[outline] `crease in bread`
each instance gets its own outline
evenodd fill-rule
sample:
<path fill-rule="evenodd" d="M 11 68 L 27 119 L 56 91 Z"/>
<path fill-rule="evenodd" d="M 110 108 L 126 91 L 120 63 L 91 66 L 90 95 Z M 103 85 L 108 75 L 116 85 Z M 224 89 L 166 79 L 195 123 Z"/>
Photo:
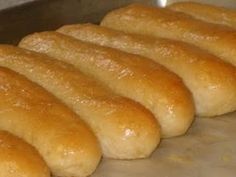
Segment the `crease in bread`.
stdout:
<path fill-rule="evenodd" d="M 90 175 L 96 169 L 101 157 L 100 147 L 95 136 L 88 126 L 73 112 L 52 95 L 41 87 L 25 78 L 25 77 L 9 69 L 0 66 L 0 129 L 7 131 L 21 138 L 36 148 L 49 167 L 53 175 L 61 177 L 82 177 Z M 0 61 L 3 57 L 0 51 Z"/>
<path fill-rule="evenodd" d="M 135 100 L 143 105 L 151 111 L 159 121 L 161 128 L 161 133 L 162 137 L 170 137 L 184 134 L 190 126 L 194 118 L 195 111 L 191 93 L 189 91 L 183 83 L 181 79 L 171 72 L 162 66 L 148 59 L 144 59 L 140 56 L 130 54 L 106 47 L 104 47 L 80 41 L 68 36 L 55 32 L 44 32 L 32 34 L 26 37 L 20 42 L 19 46 L 27 49 L 46 54 L 71 64 L 78 68 L 83 72 L 101 81 L 117 93 Z"/>
<path fill-rule="evenodd" d="M 227 8 L 214 5 L 210 4 L 201 3 L 195 2 L 176 2 L 178 3 L 174 3 L 166 7 L 172 10 L 185 13 L 194 17 L 201 20 L 211 23 L 219 24 L 228 26 L 232 28 L 236 28 L 236 11 L 232 9 Z"/>
<path fill-rule="evenodd" d="M 0 131 L 0 176 L 3 177 L 50 177 L 50 171 L 46 164 L 35 148 L 34 148 L 29 144 L 25 142 L 21 139 L 13 135 L 8 132 L 1 130 Z"/>
<path fill-rule="evenodd" d="M 103 26 L 131 33 L 141 34 L 150 36 L 155 37 L 160 37 L 172 39 L 177 40 L 195 45 L 200 48 L 209 52 L 219 57 L 223 60 L 232 64 L 236 66 L 236 31 L 233 29 L 226 26 L 209 23 L 196 19 L 190 16 L 180 12 L 173 11 L 169 9 L 165 8 L 161 8 L 150 6 L 138 4 L 131 4 L 131 5 L 112 11 L 105 16 L 100 24 Z"/>
<path fill-rule="evenodd" d="M 13 70 L 25 76 L 29 79 L 43 87 L 65 103 L 71 108 L 87 123 L 88 123 L 98 138 L 102 148 L 104 156 L 107 157 L 121 159 L 130 159 L 143 158 L 149 156 L 155 149 L 159 143 L 160 139 L 160 130 L 159 125 L 154 117 L 149 111 L 139 104 L 131 100 L 117 95 L 90 77 L 84 74 L 70 65 L 61 61 L 53 59 L 45 55 L 17 47 L 6 45 L 0 45 L 0 54 L 1 52 L 0 66 L 3 66 Z"/>
<path fill-rule="evenodd" d="M 127 33 L 96 25 L 90 24 L 77 24 L 73 25 L 67 25 L 62 27 L 57 30 L 59 32 L 76 38 L 83 41 L 114 48 L 127 52 L 141 55 L 150 58 L 166 67 L 168 69 L 180 76 L 193 95 L 196 108 L 196 112 L 198 116 L 212 116 L 221 115 L 236 110 L 236 71 L 235 67 L 204 51 L 194 46 L 182 42 L 159 38 L 151 38 L 151 37 Z"/>

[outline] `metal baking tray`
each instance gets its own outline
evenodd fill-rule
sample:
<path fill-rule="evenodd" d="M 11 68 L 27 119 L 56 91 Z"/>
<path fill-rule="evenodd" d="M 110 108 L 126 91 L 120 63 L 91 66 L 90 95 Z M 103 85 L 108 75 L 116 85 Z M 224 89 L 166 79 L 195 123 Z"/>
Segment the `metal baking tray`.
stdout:
<path fill-rule="evenodd" d="M 236 113 L 233 113 L 210 119 L 206 119 L 197 117 L 196 120 L 186 135 L 180 137 L 162 140 L 160 145 L 150 158 L 145 159 L 128 161 L 122 160 L 103 159 L 101 163 L 92 177 L 236 177 Z M 0 12 L 0 43 L 6 43 L 15 44 L 24 36 L 30 33 L 38 31 L 53 30 L 65 24 L 90 22 L 93 23 L 98 23 L 107 12 L 113 9 L 135 2 L 156 5 L 162 7 L 179 0 L 161 0 L 157 1 L 151 0 L 41 0 L 4 10 Z M 197 0 L 200 2 L 210 3 L 232 8 L 236 8 L 236 0 Z"/>

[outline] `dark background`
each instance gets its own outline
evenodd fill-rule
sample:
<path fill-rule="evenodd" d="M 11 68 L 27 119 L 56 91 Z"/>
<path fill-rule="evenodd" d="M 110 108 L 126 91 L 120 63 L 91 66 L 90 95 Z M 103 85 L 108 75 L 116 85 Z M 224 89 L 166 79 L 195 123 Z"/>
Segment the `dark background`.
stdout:
<path fill-rule="evenodd" d="M 52 30 L 56 29 L 61 26 L 65 24 L 78 23 L 84 23 L 88 22 L 93 23 L 99 23 L 102 18 L 107 12 L 111 10 L 128 4 L 134 2 L 138 2 L 151 4 L 155 4 L 155 1 L 147 0 L 130 0 L 132 1 L 124 0 L 40 0 L 29 3 L 20 6 L 7 9 L 0 11 L 0 43 L 5 43 L 16 44 L 24 36 L 31 33 L 39 31 Z"/>

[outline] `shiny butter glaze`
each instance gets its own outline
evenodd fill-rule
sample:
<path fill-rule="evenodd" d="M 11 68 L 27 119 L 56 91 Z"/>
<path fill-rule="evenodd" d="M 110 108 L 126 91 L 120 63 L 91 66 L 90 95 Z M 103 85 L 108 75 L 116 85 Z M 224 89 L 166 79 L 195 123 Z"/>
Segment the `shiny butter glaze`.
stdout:
<path fill-rule="evenodd" d="M 5 177 L 50 177 L 50 171 L 49 169 L 42 158 L 37 151 L 37 150 L 32 147 L 32 146 L 25 142 L 21 139 L 5 131 L 0 130 L 0 176 Z"/>
<path fill-rule="evenodd" d="M 153 115 L 143 107 L 137 103 L 115 94 L 92 78 L 82 73 L 71 65 L 49 57 L 45 55 L 11 46 L 3 45 L 0 48 L 1 53 L 0 66 L 7 67 L 26 76 L 31 80 L 37 83 L 55 95 L 75 111 L 85 121 L 89 124 L 99 139 L 103 152 L 106 157 L 122 159 L 131 159 L 147 157 L 154 151 L 160 140 L 160 134 L 159 125 Z"/>
<path fill-rule="evenodd" d="M 79 68 L 81 71 L 90 75 L 103 82 L 116 92 L 124 96 L 126 96 L 139 102 L 151 111 L 156 117 L 161 125 L 163 137 L 168 137 L 180 135 L 186 132 L 192 122 L 194 114 L 194 108 L 192 98 L 190 93 L 185 86 L 180 78 L 163 67 L 150 60 L 134 55 L 126 53 L 113 49 L 99 46 L 83 42 L 55 32 L 45 32 L 41 33 L 37 33 L 24 38 L 20 44 L 21 47 L 47 54 L 56 58 L 72 64 Z"/>
<path fill-rule="evenodd" d="M 31 82 L 24 77 L 6 68 L 0 67 L 0 117 L 0 128 L 20 137 L 30 144 L 34 146 L 42 156 L 54 175 L 66 177 L 74 176 L 76 177 L 87 176 L 94 171 L 101 157 L 100 149 L 98 144 L 96 138 L 88 127 L 70 110 L 42 88 Z M 4 58 L 1 53 L 5 51 L 0 51 L 0 59 Z"/>
<path fill-rule="evenodd" d="M 196 18 L 204 21 L 212 23 L 225 25 L 234 28 L 236 28 L 236 11 L 232 9 L 227 8 L 213 5 L 203 3 L 191 2 L 177 2 L 179 3 L 174 3 L 166 7 L 174 11 L 183 12 Z"/>
<path fill-rule="evenodd" d="M 204 49 L 228 62 L 233 63 L 231 64 L 236 65 L 236 31 L 230 28 L 224 26 L 207 23 L 196 19 L 183 13 L 173 11 L 166 9 L 148 6 L 137 4 L 131 5 L 111 12 L 107 14 L 100 25 L 106 26 L 111 28 L 128 32 L 146 35 L 156 37 L 160 37 L 178 40 L 192 44 Z"/>
<path fill-rule="evenodd" d="M 145 36 L 133 34 L 130 34 L 104 27 L 91 24 L 78 24 L 76 25 L 69 25 L 61 27 L 58 32 L 74 37 L 80 40 L 90 42 L 104 46 L 107 46 L 115 48 L 128 52 L 141 55 L 150 58 L 166 67 L 180 76 L 193 95 L 196 107 L 196 111 L 199 116 L 213 116 L 222 114 L 236 110 L 236 70 L 234 66 L 224 62 L 215 56 L 210 54 L 191 45 L 181 42 L 160 38 L 153 38 Z"/>

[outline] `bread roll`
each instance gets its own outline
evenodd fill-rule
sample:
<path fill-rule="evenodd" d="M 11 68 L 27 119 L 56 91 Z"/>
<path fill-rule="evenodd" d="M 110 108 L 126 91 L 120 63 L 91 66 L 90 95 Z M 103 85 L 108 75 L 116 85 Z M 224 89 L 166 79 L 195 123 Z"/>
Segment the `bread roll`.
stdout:
<path fill-rule="evenodd" d="M 135 100 L 140 103 L 153 112 L 160 124 L 163 137 L 170 137 L 180 135 L 186 132 L 193 120 L 194 114 L 194 107 L 191 94 L 185 86 L 180 78 L 166 69 L 152 61 L 138 56 L 122 52 L 114 49 L 83 42 L 56 32 L 44 32 L 42 33 L 36 33 L 25 38 L 21 41 L 20 46 L 28 49 L 47 54 L 58 59 L 72 64 L 78 68 L 83 72 L 91 75 L 106 84 L 117 93 Z"/>
<path fill-rule="evenodd" d="M 69 177 L 81 177 L 90 175 L 95 169 L 101 157 L 100 149 L 95 136 L 82 120 L 69 109 L 54 97 L 36 84 L 28 80 L 24 77 L 6 68 L 0 67 L 0 129 L 5 130 L 23 139 L 27 142 L 35 147 L 44 159 L 54 176 Z M 0 59 L 4 58 L 1 51 L 0 53 Z"/>
<path fill-rule="evenodd" d="M 196 18 L 207 22 L 224 25 L 234 28 L 236 28 L 236 11 L 232 9 L 228 9 L 226 8 L 213 5 L 200 3 L 194 2 L 177 2 L 179 3 L 174 3 L 168 6 L 167 7 L 172 10 L 180 12 L 183 12 L 192 16 Z"/>
<path fill-rule="evenodd" d="M 36 150 L 30 145 L 19 138 L 14 136 L 6 131 L 1 131 L 0 129 L 0 176 L 3 177 L 50 177 L 50 172 L 47 166 Z"/>
<path fill-rule="evenodd" d="M 131 159 L 147 157 L 153 152 L 160 140 L 160 131 L 156 120 L 152 114 L 142 106 L 137 103 L 113 93 L 108 89 L 98 83 L 93 79 L 83 74 L 71 65 L 65 63 L 37 53 L 11 46 L 4 45 L 0 45 L 1 58 L 0 62 L 0 66 L 7 67 L 27 77 L 31 80 L 42 86 L 59 98 L 83 118 L 91 127 L 99 139 L 104 155 L 107 157 L 122 159 Z"/>
<path fill-rule="evenodd" d="M 196 19 L 188 15 L 179 12 L 175 12 L 168 9 L 154 7 L 137 4 L 133 4 L 123 8 L 115 10 L 109 13 L 103 20 L 101 24 L 108 27 L 119 30 L 127 32 L 141 34 L 150 36 L 167 38 L 171 39 L 178 40 L 192 44 L 204 49 L 226 61 L 236 65 L 236 31 L 230 28 L 224 26 L 207 23 Z"/>
<path fill-rule="evenodd" d="M 69 25 L 61 27 L 58 31 L 64 34 L 74 37 L 83 41 L 91 42 L 99 45 L 112 47 L 128 52 L 148 57 L 163 65 L 180 76 L 193 95 L 196 107 L 196 111 L 199 116 L 213 116 L 222 114 L 236 110 L 236 72 L 235 67 L 220 60 L 220 59 L 201 50 L 196 47 L 180 42 L 157 38 L 152 38 L 145 36 L 124 33 L 124 32 L 114 30 L 96 25 L 88 24 L 81 25 Z"/>

